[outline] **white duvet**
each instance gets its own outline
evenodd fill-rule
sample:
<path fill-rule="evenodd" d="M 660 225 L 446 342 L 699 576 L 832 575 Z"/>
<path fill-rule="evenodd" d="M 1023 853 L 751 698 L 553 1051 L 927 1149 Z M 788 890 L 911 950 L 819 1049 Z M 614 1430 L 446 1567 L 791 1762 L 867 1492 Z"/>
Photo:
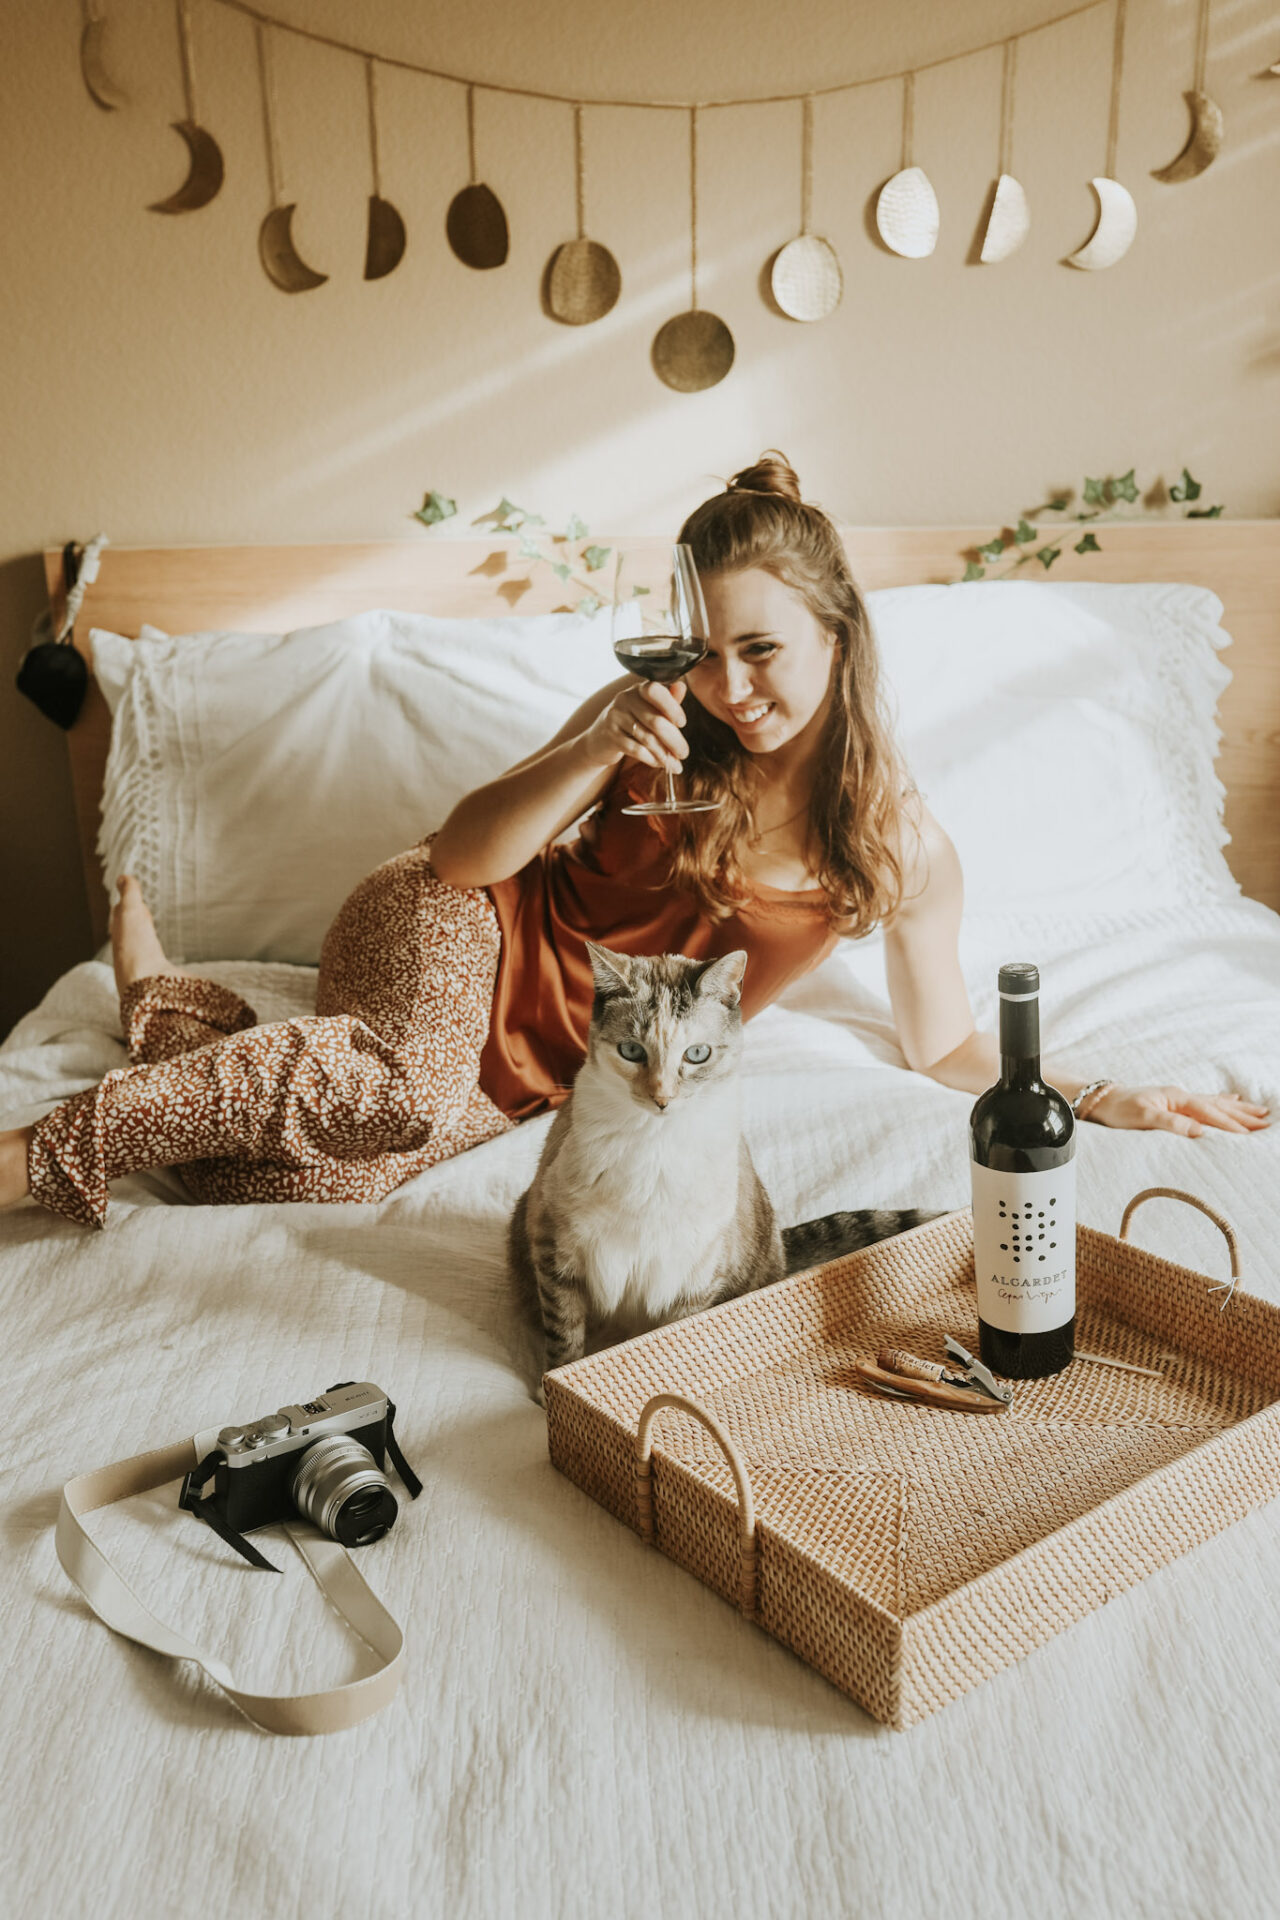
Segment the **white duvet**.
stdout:
<path fill-rule="evenodd" d="M 1280 1506 L 1261 1509 L 905 1735 L 887 1731 L 551 1470 L 526 1341 L 515 1331 L 502 1274 L 504 1219 L 532 1170 L 547 1122 L 541 1120 L 417 1179 L 378 1207 L 195 1207 L 167 1174 L 120 1182 L 103 1235 L 26 1207 L 0 1220 L 6 1335 L 2 1619 L 7 1658 L 2 1907 L 15 1915 L 476 1916 L 1089 1916 L 1247 1916 L 1273 1911 L 1279 1882 Z M 407 1630 L 407 1678 L 389 1711 L 347 1734 L 306 1742 L 260 1735 L 200 1676 L 107 1633 L 67 1584 L 52 1551 L 58 1488 L 72 1474 L 346 1379 L 371 1378 L 391 1392 L 424 1495 L 360 1564 Z M 962 954 L 979 1024 L 991 1024 L 995 964 L 1029 955 L 1043 967 L 1046 1053 L 1069 1053 L 1086 1073 L 1242 1091 L 1280 1107 L 1280 919 L 1250 901 L 1226 899 L 1186 911 L 1066 926 L 988 919 L 965 924 Z M 858 1204 L 965 1205 L 968 1098 L 903 1069 L 874 940 L 835 960 L 747 1030 L 751 1146 L 785 1220 Z M 173 1502 L 173 1489 L 88 1522 L 155 1610 L 227 1660 L 241 1685 L 277 1690 L 352 1676 L 361 1662 L 283 1539 L 262 1538 L 284 1578 L 246 1570 Z M 1080 1218 L 1113 1233 L 1131 1193 L 1159 1183 L 1203 1195 L 1237 1226 L 1246 1287 L 1280 1302 L 1280 1128 L 1251 1137 L 1081 1130 Z M 27 1120 L 122 1060 L 108 968 L 76 967 L 0 1048 L 0 1119 Z M 1221 1235 L 1196 1211 L 1156 1200 L 1137 1217 L 1135 1237 L 1217 1279 L 1228 1271 Z M 245 991 L 263 1019 L 307 1008 L 314 976 L 297 968 L 224 964 L 200 969 Z"/>

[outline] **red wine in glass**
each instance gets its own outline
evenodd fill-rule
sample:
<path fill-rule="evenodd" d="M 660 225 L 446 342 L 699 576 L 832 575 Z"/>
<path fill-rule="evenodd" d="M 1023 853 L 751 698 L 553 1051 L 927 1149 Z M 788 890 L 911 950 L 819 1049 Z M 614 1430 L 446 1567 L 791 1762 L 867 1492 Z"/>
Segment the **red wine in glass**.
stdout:
<path fill-rule="evenodd" d="M 682 678 L 708 655 L 708 622 L 691 548 L 676 545 L 673 555 L 668 605 L 648 615 L 629 585 L 624 555 L 619 553 L 616 566 L 612 619 L 614 654 L 622 668 L 639 678 L 669 684 Z M 624 814 L 670 814 L 716 810 L 720 802 L 677 797 L 672 770 L 665 768 L 665 798 L 623 807 Z"/>

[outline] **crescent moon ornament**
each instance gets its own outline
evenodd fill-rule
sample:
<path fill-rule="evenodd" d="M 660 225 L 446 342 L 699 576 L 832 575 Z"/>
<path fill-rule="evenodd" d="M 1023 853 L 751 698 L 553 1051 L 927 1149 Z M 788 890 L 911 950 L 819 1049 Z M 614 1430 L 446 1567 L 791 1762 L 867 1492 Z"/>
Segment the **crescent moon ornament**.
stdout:
<path fill-rule="evenodd" d="M 1116 264 L 1129 250 L 1137 230 L 1137 211 L 1132 196 L 1118 181 L 1100 175 L 1090 181 L 1099 202 L 1099 213 L 1092 235 L 1082 247 L 1067 257 L 1066 264 L 1088 270 L 1100 270 Z"/>
<path fill-rule="evenodd" d="M 209 204 L 222 187 L 224 179 L 224 159 L 219 145 L 209 132 L 190 119 L 172 123 L 173 128 L 185 141 L 188 149 L 189 169 L 187 178 L 177 190 L 162 201 L 150 204 L 150 210 L 168 214 L 197 210 Z"/>
<path fill-rule="evenodd" d="M 1017 41 L 1012 39 L 1004 43 L 998 176 L 979 255 L 980 263 L 997 263 L 1009 257 L 1021 247 L 1030 229 L 1030 211 L 1024 189 L 1012 172 L 1013 127 L 1015 98 Z"/>
<path fill-rule="evenodd" d="M 1031 217 L 1025 192 L 1019 181 L 1010 174 L 1001 174 L 997 183 L 979 256 L 982 263 L 997 263 L 1009 257 L 1021 247 L 1030 229 Z"/>
<path fill-rule="evenodd" d="M 372 56 L 365 59 L 368 121 L 371 161 L 372 189 L 368 202 L 366 251 L 363 277 L 367 282 L 385 277 L 399 265 L 406 247 L 406 233 L 403 219 L 396 207 L 382 196 L 377 125 L 375 64 Z"/>
<path fill-rule="evenodd" d="M 128 105 L 128 98 L 115 84 L 106 71 L 103 44 L 107 22 L 101 17 L 89 16 L 83 26 L 80 43 L 80 59 L 83 79 L 90 96 L 97 106 L 104 110 L 115 110 Z"/>
<path fill-rule="evenodd" d="M 366 280 L 380 279 L 390 273 L 400 262 L 406 249 L 406 229 L 401 215 L 394 205 L 376 194 L 371 194 L 368 203 L 367 237 L 364 276 Z"/>
<path fill-rule="evenodd" d="M 289 203 L 272 209 L 264 219 L 259 230 L 259 253 L 264 270 L 277 287 L 286 292 L 294 293 L 313 289 L 324 283 L 329 276 L 310 269 L 297 253 L 291 234 L 291 224 L 297 203 Z"/>
<path fill-rule="evenodd" d="M 1153 171 L 1152 177 L 1165 183 L 1176 184 L 1198 176 L 1213 162 L 1222 147 L 1224 135 L 1224 119 L 1220 107 L 1203 91 L 1192 89 L 1184 95 L 1191 114 L 1191 129 L 1185 145 L 1176 157 L 1164 167 Z"/>
<path fill-rule="evenodd" d="M 328 277 L 308 267 L 298 254 L 290 231 L 296 202 L 282 203 L 281 172 L 275 129 L 272 75 L 266 24 L 260 18 L 254 21 L 264 121 L 265 141 L 271 208 L 259 227 L 258 245 L 261 264 L 268 277 L 281 290 L 292 293 L 310 290 L 324 283 Z"/>

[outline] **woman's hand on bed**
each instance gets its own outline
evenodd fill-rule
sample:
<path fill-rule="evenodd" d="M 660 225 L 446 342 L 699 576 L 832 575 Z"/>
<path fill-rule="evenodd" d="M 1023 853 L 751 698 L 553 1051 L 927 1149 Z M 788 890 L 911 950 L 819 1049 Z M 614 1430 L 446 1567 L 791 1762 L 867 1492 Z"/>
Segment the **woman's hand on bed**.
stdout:
<path fill-rule="evenodd" d="M 1269 1109 L 1237 1094 L 1195 1094 L 1175 1086 L 1130 1088 L 1115 1085 L 1089 1108 L 1088 1120 L 1123 1129 L 1165 1129 L 1195 1138 L 1212 1128 L 1243 1134 L 1269 1127 Z"/>
<path fill-rule="evenodd" d="M 656 769 L 678 772 L 689 750 L 683 736 L 685 683 L 681 680 L 669 685 L 632 680 L 593 722 L 584 739 L 585 751 L 602 766 L 614 765 L 624 758 L 631 758 Z"/>

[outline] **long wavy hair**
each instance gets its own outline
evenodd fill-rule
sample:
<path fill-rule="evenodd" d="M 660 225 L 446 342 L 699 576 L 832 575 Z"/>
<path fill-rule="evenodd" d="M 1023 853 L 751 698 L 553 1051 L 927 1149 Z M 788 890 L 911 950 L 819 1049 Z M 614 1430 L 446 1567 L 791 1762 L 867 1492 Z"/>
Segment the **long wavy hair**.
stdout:
<path fill-rule="evenodd" d="M 772 449 L 689 515 L 678 538 L 692 547 L 699 573 L 728 573 L 751 568 L 766 569 L 797 594 L 835 643 L 835 657 L 809 815 L 809 856 L 827 900 L 831 924 L 844 934 L 857 938 L 890 916 L 901 902 L 905 877 L 899 852 L 902 799 L 915 786 L 899 754 L 883 707 L 879 659 L 868 613 L 851 573 L 843 541 L 827 515 L 802 499 L 797 475 L 783 456 Z M 763 783 L 759 765 L 728 726 L 710 715 L 691 693 L 686 701 L 688 753 L 682 781 L 693 796 L 718 800 L 719 810 L 675 818 L 671 880 L 694 895 L 712 918 L 725 918 L 751 898 L 739 859 L 754 830 L 755 803 Z"/>

